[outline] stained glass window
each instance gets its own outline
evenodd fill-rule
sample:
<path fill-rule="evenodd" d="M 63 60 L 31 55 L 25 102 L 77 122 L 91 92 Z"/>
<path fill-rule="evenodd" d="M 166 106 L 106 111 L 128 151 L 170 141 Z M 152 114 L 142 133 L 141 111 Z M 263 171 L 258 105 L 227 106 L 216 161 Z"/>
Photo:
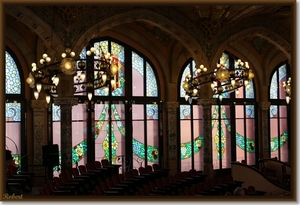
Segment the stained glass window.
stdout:
<path fill-rule="evenodd" d="M 96 90 L 93 100 L 97 101 L 94 106 L 93 117 L 95 126 L 92 128 L 95 140 L 95 160 L 108 159 L 114 164 L 121 164 L 129 159 L 133 167 L 138 168 L 141 164 L 146 165 L 147 164 L 158 163 L 159 157 L 159 136 L 161 132 L 159 124 L 160 117 L 159 106 L 159 92 L 156 75 L 150 61 L 147 60 L 143 55 L 138 53 L 128 46 L 125 46 L 112 40 L 103 40 L 90 43 L 96 50 L 100 48 L 105 52 L 110 52 L 118 57 L 119 62 L 122 66 L 118 74 L 119 80 L 122 79 L 120 87 L 112 91 L 111 97 L 102 89 Z M 87 140 L 77 136 L 72 126 L 73 134 L 73 140 L 74 144 L 72 153 L 73 163 L 84 164 L 84 160 L 87 154 Z M 59 122 L 60 118 L 60 108 L 57 106 L 53 106 L 53 125 L 56 128 L 52 130 L 58 139 L 59 138 L 60 128 Z M 126 156 L 125 139 L 132 139 L 132 148 L 131 156 Z M 86 112 L 86 109 L 81 109 L 79 105 L 73 107 L 75 115 Z M 79 126 L 80 119 L 85 120 L 85 118 L 75 118 L 72 113 L 73 124 Z M 130 136 L 126 136 L 126 131 L 129 125 L 133 127 L 133 131 Z M 127 108 L 132 112 L 132 119 L 126 118 Z M 86 58 L 86 48 L 84 48 L 79 56 Z M 125 93 L 126 85 L 132 90 L 131 94 Z M 125 80 L 125 72 L 132 78 Z M 135 98 L 132 102 L 131 97 L 142 97 L 140 100 Z M 87 133 L 87 128 L 83 127 L 83 133 Z M 147 97 L 151 97 L 151 101 L 147 102 Z M 127 63 L 125 59 L 131 59 Z M 129 101 L 131 106 L 127 107 Z"/>
<path fill-rule="evenodd" d="M 250 81 L 248 88 L 243 87 L 239 88 L 240 94 L 235 96 L 235 93 L 223 93 L 223 99 L 220 103 L 220 105 L 212 105 L 212 125 L 213 165 L 214 169 L 218 169 L 229 168 L 231 161 L 242 160 L 246 160 L 249 165 L 255 164 L 255 110 L 256 108 L 254 104 L 255 100 L 254 83 Z M 195 71 L 195 63 L 193 60 L 189 60 L 182 73 L 179 90 L 180 102 L 180 110 L 179 114 L 180 120 L 180 135 L 181 147 L 180 145 L 181 167 L 181 171 L 192 169 L 190 168 L 202 169 L 202 164 L 199 168 L 199 166 L 203 161 L 203 151 L 199 145 L 203 145 L 203 138 L 202 125 L 203 119 L 201 105 L 193 106 L 198 100 L 192 101 L 191 105 L 186 105 L 185 96 L 185 92 L 182 86 L 185 76 L 189 73 L 193 74 Z M 224 52 L 219 62 L 225 64 L 227 68 L 231 67 L 230 62 L 236 62 L 232 55 Z M 243 99 L 243 101 L 236 101 L 239 103 L 233 103 L 235 99 Z M 236 153 L 233 157 L 231 154 L 233 148 Z M 237 145 L 232 148 L 232 144 Z M 219 96 L 214 95 L 215 98 Z M 234 142 L 231 141 L 235 138 Z"/>
<path fill-rule="evenodd" d="M 289 124 L 288 117 L 289 113 L 288 109 L 288 105 L 286 104 L 285 97 L 285 93 L 282 84 L 286 80 L 288 76 L 287 74 L 289 65 L 287 63 L 283 63 L 276 69 L 274 71 L 271 77 L 270 83 L 269 96 L 271 104 L 269 112 L 270 120 L 270 157 L 277 157 L 281 161 L 288 162 L 288 145 L 289 137 L 288 122 Z"/>
<path fill-rule="evenodd" d="M 16 63 L 10 54 L 7 51 L 5 52 L 6 56 L 6 64 L 5 62 L 6 70 L 6 75 L 5 79 L 6 83 L 6 94 L 21 94 L 21 84 L 19 72 Z"/>
<path fill-rule="evenodd" d="M 6 149 L 11 150 L 13 158 L 16 164 L 21 168 L 21 137 L 23 133 L 22 131 L 24 126 L 21 122 L 22 115 L 21 105 L 23 105 L 19 102 L 20 96 L 15 99 L 9 95 L 6 96 L 7 101 L 5 104 L 5 111 L 6 123 L 5 128 L 6 132 L 5 143 Z M 17 65 L 16 61 L 8 51 L 6 51 L 5 54 L 6 59 L 5 64 L 6 73 L 5 76 L 5 90 L 6 94 L 16 94 L 21 95 L 21 83 L 19 71 L 20 68 Z"/>
<path fill-rule="evenodd" d="M 203 152 L 203 146 L 202 117 L 202 106 L 197 105 L 197 101 L 191 101 L 191 106 L 185 99 L 185 92 L 183 88 L 183 82 L 187 74 L 191 74 L 193 76 L 196 71 L 195 64 L 194 60 L 187 61 L 187 63 L 180 78 L 179 89 L 180 91 L 179 96 L 182 98 L 180 102 L 179 112 L 180 122 L 180 148 L 181 170 L 184 171 L 188 171 L 192 169 L 202 170 L 203 166 L 203 158 L 202 160 Z"/>
<path fill-rule="evenodd" d="M 158 95 L 157 85 L 156 78 L 154 72 L 152 68 L 149 64 L 150 63 L 146 63 L 146 79 L 147 77 L 146 81 L 147 85 L 146 86 L 146 96 L 153 97 L 157 97 Z"/>

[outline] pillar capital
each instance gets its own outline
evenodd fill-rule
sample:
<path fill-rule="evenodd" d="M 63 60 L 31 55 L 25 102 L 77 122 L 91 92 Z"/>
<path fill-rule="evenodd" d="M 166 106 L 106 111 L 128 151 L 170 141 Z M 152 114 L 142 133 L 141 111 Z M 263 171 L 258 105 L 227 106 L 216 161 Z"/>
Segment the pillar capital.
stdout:
<path fill-rule="evenodd" d="M 31 108 L 36 109 L 47 109 L 48 107 L 48 105 L 45 100 L 31 100 Z"/>
<path fill-rule="evenodd" d="M 202 107 L 207 107 L 207 108 L 214 104 L 217 104 L 217 99 L 211 98 L 209 99 L 198 99 L 198 104 L 204 106 Z"/>
<path fill-rule="evenodd" d="M 59 98 L 54 98 L 54 104 L 57 105 L 71 105 L 69 106 L 77 105 L 78 103 L 78 98 L 72 97 L 74 98 L 68 97 L 57 97 Z"/>
<path fill-rule="evenodd" d="M 165 104 L 165 108 L 170 109 L 175 109 L 179 107 L 179 102 L 166 102 Z"/>
<path fill-rule="evenodd" d="M 259 106 L 262 110 L 269 110 L 271 103 L 269 102 L 261 102 L 260 101 Z"/>

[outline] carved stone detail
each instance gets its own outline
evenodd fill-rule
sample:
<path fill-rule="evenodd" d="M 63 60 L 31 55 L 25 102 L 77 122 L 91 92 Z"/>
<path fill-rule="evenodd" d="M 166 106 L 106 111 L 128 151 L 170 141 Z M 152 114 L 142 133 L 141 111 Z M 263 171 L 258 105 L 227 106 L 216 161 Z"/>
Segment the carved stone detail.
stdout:
<path fill-rule="evenodd" d="M 72 106 L 68 104 L 62 104 L 61 107 L 61 117 L 62 115 L 61 122 L 61 168 L 63 172 L 72 168 Z"/>
<path fill-rule="evenodd" d="M 165 108 L 168 109 L 172 110 L 178 108 L 179 106 L 179 102 L 166 102 L 165 104 Z"/>
<path fill-rule="evenodd" d="M 177 122 L 176 118 L 177 114 L 177 109 L 179 105 L 179 103 L 177 102 L 168 102 L 164 105 L 167 109 L 167 116 L 169 124 L 168 129 L 168 154 L 170 165 L 173 164 L 173 165 L 177 163 L 177 151 L 178 147 L 177 142 Z"/>
<path fill-rule="evenodd" d="M 36 109 L 41 109 L 43 110 L 48 108 L 48 105 L 45 100 L 31 100 L 31 108 Z"/>
<path fill-rule="evenodd" d="M 202 107 L 206 106 L 210 106 L 207 108 L 209 108 L 212 106 L 210 105 L 217 104 L 217 100 L 213 98 L 210 99 L 198 99 L 198 104 L 204 106 Z"/>
<path fill-rule="evenodd" d="M 44 124 L 46 108 L 48 107 L 47 103 L 43 100 L 32 100 L 31 102 L 31 106 L 33 109 L 33 148 L 34 164 L 42 164 L 43 162 L 42 155 L 43 157 L 42 148 L 44 139 L 44 134 L 45 124 Z M 33 169 L 37 170 L 40 168 L 36 167 Z"/>
<path fill-rule="evenodd" d="M 62 97 L 57 97 L 59 98 L 54 98 L 54 104 L 59 105 L 71 105 L 69 106 L 77 105 L 78 103 L 78 98 Z"/>
<path fill-rule="evenodd" d="M 261 102 L 260 101 L 259 106 L 262 110 L 269 110 L 270 108 L 271 103 L 269 102 Z"/>
<path fill-rule="evenodd" d="M 261 109 L 261 116 L 262 116 L 261 120 L 261 124 L 262 128 L 261 131 L 262 145 L 263 153 L 269 153 L 269 146 L 270 148 L 269 142 L 269 138 L 268 140 L 269 134 L 269 123 L 268 125 L 269 118 L 269 114 L 270 102 L 261 102 L 260 101 L 259 106 Z"/>

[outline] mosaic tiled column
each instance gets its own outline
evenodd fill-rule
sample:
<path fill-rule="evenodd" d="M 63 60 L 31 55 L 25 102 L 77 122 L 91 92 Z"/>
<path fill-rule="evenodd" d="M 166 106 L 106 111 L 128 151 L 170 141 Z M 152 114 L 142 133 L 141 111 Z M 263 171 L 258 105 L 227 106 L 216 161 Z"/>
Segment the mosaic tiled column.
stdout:
<path fill-rule="evenodd" d="M 47 130 L 47 123 L 45 123 L 45 119 L 46 119 L 48 105 L 45 100 L 32 100 L 31 103 L 31 108 L 33 108 L 33 158 L 33 164 L 35 165 L 39 165 L 43 164 L 43 155 L 42 148 L 44 140 L 45 132 L 43 131 Z M 35 167 L 35 169 L 39 169 L 37 168 L 43 169 L 43 167 Z"/>
<path fill-rule="evenodd" d="M 207 175 L 209 179 L 210 178 L 213 178 L 213 166 L 212 161 L 213 163 L 212 152 L 212 123 L 211 125 L 212 119 L 211 108 L 212 104 L 215 104 L 216 100 L 214 99 L 199 99 L 198 104 L 202 105 L 203 109 L 203 140 L 204 156 L 203 163 L 204 161 L 203 173 Z"/>
<path fill-rule="evenodd" d="M 270 153 L 269 136 L 269 126 L 268 121 L 269 123 L 269 116 L 270 102 L 260 102 L 259 104 L 261 115 L 261 139 L 259 144 L 263 145 L 262 146 L 262 156 L 258 156 L 261 158 L 268 158 L 270 157 Z"/>
<path fill-rule="evenodd" d="M 61 123 L 60 121 L 61 129 L 61 158 L 61 170 L 64 171 L 68 170 L 72 168 L 72 106 L 78 104 L 78 99 L 76 98 L 55 98 L 54 100 L 55 104 L 60 105 L 61 113 Z"/>
<path fill-rule="evenodd" d="M 178 139 L 177 126 L 178 128 L 177 121 L 177 108 L 179 107 L 179 103 L 177 102 L 167 102 L 166 105 L 167 112 L 168 130 L 168 157 L 169 169 L 173 171 L 174 172 L 176 172 L 178 165 L 178 161 L 177 157 L 178 147 L 180 148 L 180 147 L 177 143 Z M 169 173 L 172 174 L 174 173 Z"/>

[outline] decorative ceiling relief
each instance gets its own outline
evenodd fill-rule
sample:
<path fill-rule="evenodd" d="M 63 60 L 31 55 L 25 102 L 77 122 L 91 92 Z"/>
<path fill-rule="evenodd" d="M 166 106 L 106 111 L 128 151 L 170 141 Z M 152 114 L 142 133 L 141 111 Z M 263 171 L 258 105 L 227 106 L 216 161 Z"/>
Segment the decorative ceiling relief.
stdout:
<path fill-rule="evenodd" d="M 271 44 L 266 40 L 262 38 L 255 38 L 251 40 L 247 39 L 244 40 L 248 42 L 249 42 L 254 49 L 256 50 L 259 55 L 261 55 L 264 51 L 268 50 L 267 49 Z"/>

